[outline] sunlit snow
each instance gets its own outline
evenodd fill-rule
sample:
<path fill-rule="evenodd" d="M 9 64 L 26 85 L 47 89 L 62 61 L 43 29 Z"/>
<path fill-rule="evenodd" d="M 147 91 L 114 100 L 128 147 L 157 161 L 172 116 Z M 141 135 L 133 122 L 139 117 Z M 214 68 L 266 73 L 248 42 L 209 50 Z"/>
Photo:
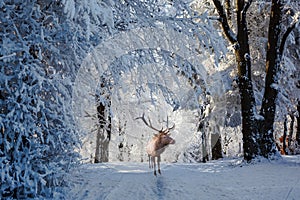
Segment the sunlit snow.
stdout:
<path fill-rule="evenodd" d="M 259 162 L 255 164 L 245 164 L 239 159 L 227 159 L 198 164 L 170 163 L 162 163 L 162 175 L 154 176 L 152 170 L 148 168 L 148 163 L 121 162 L 117 162 L 98 164 L 85 164 L 71 174 L 67 181 L 71 183 L 67 195 L 68 199 L 102 200 L 107 199 L 128 199 L 132 200 L 149 199 L 195 200 L 204 199 L 215 200 L 226 199 L 271 199 L 275 200 L 290 199 L 299 199 L 300 181 L 300 156 L 285 156 L 282 160 L 271 162 L 267 161 Z"/>

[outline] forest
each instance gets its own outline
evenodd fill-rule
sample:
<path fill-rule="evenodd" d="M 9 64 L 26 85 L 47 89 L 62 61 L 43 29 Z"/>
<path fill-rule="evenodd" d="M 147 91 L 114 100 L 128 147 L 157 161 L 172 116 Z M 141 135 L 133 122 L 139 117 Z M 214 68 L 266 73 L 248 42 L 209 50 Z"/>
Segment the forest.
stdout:
<path fill-rule="evenodd" d="M 0 199 L 65 199 L 65 189 L 70 184 L 66 177 L 83 166 L 93 169 L 99 163 L 118 163 L 113 165 L 116 169 L 131 163 L 143 171 L 150 158 L 145 150 L 149 141 L 160 128 L 177 141 L 170 145 L 162 155 L 162 163 L 179 163 L 181 167 L 200 166 L 211 163 L 223 164 L 224 159 L 241 159 L 245 165 L 255 165 L 260 162 L 273 162 L 285 156 L 297 156 L 300 152 L 300 27 L 300 5 L 298 0 L 144 0 L 0 0 L 0 171 Z M 169 168 L 180 171 L 175 165 L 171 167 L 167 164 Z M 158 189 L 165 182 L 157 182 Z"/>

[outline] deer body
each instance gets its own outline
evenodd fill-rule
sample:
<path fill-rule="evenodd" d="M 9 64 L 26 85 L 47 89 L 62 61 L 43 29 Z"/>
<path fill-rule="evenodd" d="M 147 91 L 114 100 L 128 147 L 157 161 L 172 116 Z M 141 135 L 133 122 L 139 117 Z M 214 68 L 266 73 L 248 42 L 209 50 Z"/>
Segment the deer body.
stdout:
<path fill-rule="evenodd" d="M 154 168 L 154 175 L 156 175 L 156 164 L 155 157 L 157 157 L 158 170 L 159 174 L 161 174 L 160 167 L 160 162 L 161 158 L 160 155 L 165 151 L 166 147 L 170 144 L 175 144 L 175 140 L 168 135 L 169 134 L 160 133 L 158 135 L 157 133 L 147 145 L 146 150 L 149 157 L 149 166 L 150 168 Z"/>
<path fill-rule="evenodd" d="M 163 128 L 160 130 L 157 129 L 152 126 L 150 119 L 148 123 L 144 117 L 144 113 L 142 117 L 135 118 L 138 119 L 142 119 L 145 124 L 150 128 L 158 132 L 157 134 L 154 134 L 154 136 L 149 142 L 146 147 L 146 151 L 149 157 L 149 166 L 150 168 L 154 168 L 154 174 L 156 177 L 156 163 L 155 159 L 157 156 L 157 160 L 158 170 L 159 174 L 161 174 L 160 167 L 160 162 L 161 158 L 160 155 L 165 151 L 166 147 L 170 144 L 175 144 L 175 140 L 174 139 L 170 137 L 170 130 L 174 129 L 175 128 L 175 124 L 170 128 L 163 130 Z M 168 119 L 167 122 L 168 124 Z"/>

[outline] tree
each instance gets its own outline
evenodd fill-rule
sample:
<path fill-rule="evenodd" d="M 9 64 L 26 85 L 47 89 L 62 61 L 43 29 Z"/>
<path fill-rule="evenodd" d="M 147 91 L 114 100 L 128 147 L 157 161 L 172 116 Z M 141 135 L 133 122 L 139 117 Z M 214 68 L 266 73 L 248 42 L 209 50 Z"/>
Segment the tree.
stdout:
<path fill-rule="evenodd" d="M 171 29 L 187 37 L 193 37 L 194 41 L 193 45 L 197 43 L 197 54 L 205 60 L 212 60 L 211 65 L 215 64 L 213 51 L 213 47 L 218 46 L 219 49 L 226 49 L 218 35 L 215 37 L 209 34 L 215 30 L 205 13 L 200 13 L 193 10 L 188 2 L 166 0 L 157 2 L 156 0 L 146 1 L 118 1 L 111 4 L 106 1 L 92 1 L 93 5 L 91 10 L 87 1 L 76 1 L 70 0 L 66 9 L 67 16 L 79 23 L 89 27 L 88 34 L 96 39 L 98 35 L 99 46 L 108 44 L 108 48 L 106 52 L 95 54 L 91 60 L 95 58 L 95 64 L 98 66 L 104 66 L 105 59 L 101 59 L 102 54 L 109 55 L 109 50 L 113 48 L 112 41 L 120 34 L 130 34 L 137 29 L 143 29 L 146 27 L 153 27 L 159 29 L 164 25 L 167 29 Z M 195 49 L 191 45 L 186 42 L 175 40 L 174 36 L 169 39 L 162 34 L 160 38 L 161 42 L 165 42 L 169 43 L 171 47 L 176 46 L 180 49 L 183 49 L 190 45 L 190 49 L 184 52 L 180 55 L 176 55 L 176 49 L 169 51 L 169 48 L 159 50 L 160 46 L 156 49 L 152 47 L 155 41 L 147 41 L 150 37 L 145 37 L 145 42 L 141 41 L 143 43 L 149 43 L 152 48 L 132 49 L 124 55 L 119 55 L 115 56 L 113 50 L 109 59 L 112 63 L 105 69 L 107 71 L 96 74 L 95 77 L 101 77 L 104 72 L 104 77 L 108 77 L 107 85 L 111 84 L 114 93 L 119 88 L 128 89 L 126 85 L 130 84 L 136 93 L 132 96 L 140 98 L 145 90 L 151 91 L 147 101 L 155 102 L 157 97 L 157 93 L 163 93 L 163 97 L 159 100 L 167 102 L 175 110 L 179 108 L 178 100 L 171 88 L 166 87 L 169 76 L 177 83 L 180 83 L 179 78 L 182 74 L 185 78 L 185 82 L 191 82 L 191 86 L 195 88 L 194 92 L 199 101 L 197 104 L 198 108 L 190 106 L 182 105 L 181 109 L 199 109 L 201 102 L 203 96 L 210 96 L 211 92 L 205 89 L 206 82 L 204 79 L 202 87 L 198 82 L 204 77 L 207 72 L 203 72 L 201 68 L 203 64 L 199 62 L 194 66 L 187 62 L 184 56 Z M 91 102 L 86 109 L 81 109 L 91 113 L 87 116 L 96 116 L 98 101 L 92 109 L 88 110 L 90 105 L 94 103 L 95 97 L 94 93 L 100 87 L 88 90 L 89 85 L 96 83 L 84 79 L 87 75 L 82 77 L 87 84 L 78 86 L 78 94 L 85 97 L 80 97 Z M 98 17 L 99 13 L 108 13 L 102 8 L 110 4 L 109 9 L 113 10 L 113 23 L 107 23 L 111 28 L 110 44 L 105 41 L 107 35 L 103 34 L 104 30 L 98 30 L 104 18 Z M 116 46 L 121 49 L 127 49 L 127 46 L 135 46 L 143 37 L 139 35 L 134 36 L 138 38 L 125 38 L 132 41 L 123 47 L 119 42 Z M 89 142 L 84 143 L 92 146 L 98 142 L 96 133 L 89 134 L 90 130 L 85 129 Z M 82 67 L 78 73 L 78 77 L 82 74 L 87 74 L 91 71 L 91 67 L 88 63 Z M 122 104 L 122 95 L 118 96 L 112 96 L 112 104 Z M 94 162 L 93 156 L 96 150 L 94 149 L 88 153 L 92 158 L 91 162 Z M 152 68 L 147 66 L 161 64 L 163 67 Z M 209 131 L 204 140 L 210 140 Z M 216 51 L 216 57 L 220 57 L 220 51 Z M 105 106 L 107 110 L 110 105 L 103 102 Z M 80 111 L 81 103 L 76 104 Z M 214 126 L 214 124 L 205 123 L 209 126 Z M 205 145 L 211 142 L 202 141 Z M 197 134 L 206 134 L 199 131 Z M 157 72 L 153 76 L 153 70 Z M 213 69 L 207 73 L 213 73 Z M 89 93 L 85 93 L 81 91 L 89 91 Z M 92 123 L 98 123 L 96 119 Z M 198 56 L 192 57 L 193 58 L 198 59 Z M 136 80 L 129 83 L 129 80 Z M 105 137 L 106 132 L 102 131 Z M 126 91 L 127 95 L 131 91 Z M 112 116 L 117 116 L 114 112 Z M 127 76 L 131 78 L 124 79 Z"/>
<path fill-rule="evenodd" d="M 73 116 L 66 111 L 71 110 L 71 92 L 68 82 L 72 73 L 68 64 L 72 63 L 74 57 L 70 56 L 69 59 L 64 59 L 60 52 L 68 50 L 66 38 L 71 32 L 66 27 L 62 17 L 60 25 L 58 17 L 63 11 L 59 2 L 39 1 L 30 0 L 17 2 L 2 1 L 0 7 L 0 15 L 1 25 L 0 38 L 2 44 L 0 48 L 0 145 L 0 165 L 1 173 L 0 198 L 18 199 L 39 198 L 61 198 L 59 189 L 64 183 L 64 175 L 78 162 L 78 155 L 74 150 L 79 144 L 79 134 L 74 123 Z"/>
<path fill-rule="evenodd" d="M 299 99 L 297 106 L 298 115 L 297 118 L 297 127 L 296 136 L 296 140 L 298 144 L 298 148 L 300 145 L 300 101 Z"/>
<path fill-rule="evenodd" d="M 235 16 L 236 28 L 236 32 L 235 34 L 232 25 L 234 21 L 231 11 L 233 5 L 231 1 L 227 1 L 223 6 L 220 0 L 212 0 L 218 13 L 220 22 L 224 33 L 226 37 L 233 46 L 238 70 L 237 79 L 241 100 L 242 126 L 244 157 L 245 161 L 250 161 L 258 156 L 262 156 L 266 158 L 271 158 L 275 156 L 277 151 L 276 151 L 273 133 L 274 129 L 273 129 L 276 107 L 276 101 L 278 93 L 278 79 L 280 71 L 280 65 L 284 49 L 284 46 L 288 36 L 297 24 L 298 20 L 297 18 L 283 33 L 281 23 L 282 23 L 283 15 L 282 11 L 284 4 L 284 0 L 272 0 L 272 4 L 271 8 L 270 17 L 266 63 L 266 74 L 265 89 L 260 112 L 257 112 L 257 106 L 252 83 L 251 72 L 251 60 L 249 44 L 249 34 L 247 26 L 247 12 L 253 1 L 238 0 L 234 3 L 236 12 Z"/>
<path fill-rule="evenodd" d="M 96 147 L 95 156 L 95 163 L 106 162 L 108 162 L 109 154 L 109 142 L 111 138 L 111 122 L 112 124 L 110 109 L 111 105 L 110 92 L 106 91 L 104 85 L 104 83 L 108 80 L 102 79 L 99 95 L 98 94 L 96 95 L 97 109 L 97 117 L 98 121 L 97 128 Z"/>

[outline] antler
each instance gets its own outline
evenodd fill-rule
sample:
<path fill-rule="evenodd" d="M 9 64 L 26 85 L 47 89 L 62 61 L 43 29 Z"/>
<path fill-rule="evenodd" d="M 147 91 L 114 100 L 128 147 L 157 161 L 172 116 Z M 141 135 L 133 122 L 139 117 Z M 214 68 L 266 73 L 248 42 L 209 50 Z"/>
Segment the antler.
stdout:
<path fill-rule="evenodd" d="M 168 116 L 167 118 L 167 129 L 163 131 L 164 134 L 168 134 L 169 132 L 175 128 L 175 124 L 171 127 L 169 129 L 168 124 L 169 120 L 168 122 Z"/>
<path fill-rule="evenodd" d="M 161 129 L 161 130 L 154 128 L 151 123 L 150 118 L 148 118 L 148 123 L 147 120 L 145 118 L 145 114 L 143 113 L 144 114 L 140 117 L 135 118 L 135 120 L 140 119 L 145 123 L 145 125 L 152 129 L 156 131 L 164 134 L 168 134 L 169 132 L 175 128 L 175 123 L 172 127 L 168 127 L 168 116 L 167 119 L 167 129 L 163 130 L 163 126 Z"/>
<path fill-rule="evenodd" d="M 162 132 L 163 128 L 160 130 L 157 129 L 153 127 L 151 123 L 150 118 L 148 118 L 148 122 L 149 121 L 148 123 L 145 118 L 145 114 L 143 113 L 144 114 L 140 117 L 135 118 L 135 120 L 139 119 L 143 119 L 142 120 L 146 125 L 147 126 L 152 129 L 159 132 Z"/>

